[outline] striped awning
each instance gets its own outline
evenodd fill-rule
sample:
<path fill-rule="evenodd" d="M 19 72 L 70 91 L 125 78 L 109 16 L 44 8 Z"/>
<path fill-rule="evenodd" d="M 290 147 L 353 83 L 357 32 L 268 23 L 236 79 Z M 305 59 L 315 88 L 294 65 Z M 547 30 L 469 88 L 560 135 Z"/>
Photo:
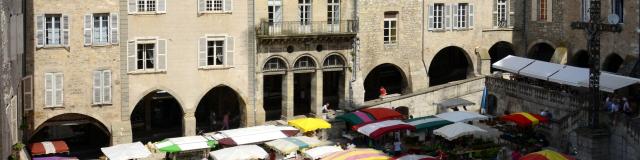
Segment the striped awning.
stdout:
<path fill-rule="evenodd" d="M 531 113 L 523 112 L 517 112 L 519 113 L 515 113 L 503 116 L 501 119 L 505 121 L 513 122 L 520 126 L 524 127 L 529 126 L 534 126 L 540 123 L 546 123 L 548 122 L 547 118 L 543 117 L 540 115 Z"/>
<path fill-rule="evenodd" d="M 414 126 L 414 128 L 415 126 L 417 131 L 428 130 L 433 130 L 451 124 L 453 124 L 453 122 L 434 116 L 426 116 L 428 117 L 423 117 L 406 120 L 404 121 Z"/>
<path fill-rule="evenodd" d="M 301 136 L 297 137 L 291 137 L 274 140 L 274 141 L 267 142 L 264 144 L 280 153 L 287 154 L 302 149 L 314 147 L 321 145 L 322 142 L 318 139 L 304 136 Z"/>
<path fill-rule="evenodd" d="M 336 118 L 344 121 L 350 125 L 357 125 L 365 123 L 370 123 L 375 121 L 376 119 L 371 115 L 365 112 L 357 111 L 354 112 L 346 113 L 337 117 Z"/>
<path fill-rule="evenodd" d="M 40 155 L 49 154 L 60 153 L 69 152 L 69 148 L 65 141 L 44 141 L 42 142 L 32 143 L 30 146 L 31 154 L 34 155 Z"/>
<path fill-rule="evenodd" d="M 368 136 L 371 138 L 376 139 L 380 138 L 383 135 L 387 133 L 404 130 L 413 130 L 417 129 L 414 126 L 404 122 L 400 120 L 385 120 L 387 121 L 382 121 L 368 124 L 358 127 L 360 128 L 355 128 L 358 132 Z"/>

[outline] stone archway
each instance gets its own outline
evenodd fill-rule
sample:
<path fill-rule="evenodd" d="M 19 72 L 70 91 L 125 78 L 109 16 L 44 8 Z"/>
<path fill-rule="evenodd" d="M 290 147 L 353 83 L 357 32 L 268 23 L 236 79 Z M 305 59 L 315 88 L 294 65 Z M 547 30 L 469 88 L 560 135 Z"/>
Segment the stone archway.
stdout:
<path fill-rule="evenodd" d="M 577 67 L 585 68 L 589 68 L 589 56 L 588 52 L 584 50 L 580 50 L 573 56 L 569 64 L 569 65 Z"/>
<path fill-rule="evenodd" d="M 97 159 L 102 153 L 100 148 L 109 146 L 111 142 L 111 134 L 104 124 L 92 117 L 86 115 L 74 113 L 66 113 L 51 118 L 47 120 L 35 130 L 29 140 L 29 144 L 37 142 L 58 140 L 62 140 L 66 142 L 70 150 L 69 154 L 59 155 L 57 156 L 71 156 L 83 159 Z M 46 155 L 49 156 L 56 156 L 54 155 Z"/>
<path fill-rule="evenodd" d="M 606 57 L 606 58 L 604 61 L 602 68 L 602 70 L 614 73 L 617 73 L 624 61 L 624 60 L 622 57 L 615 53 L 613 53 Z"/>
<path fill-rule="evenodd" d="M 227 86 L 217 86 L 208 91 L 202 98 L 197 106 L 195 114 L 196 122 L 196 133 L 205 133 L 228 129 L 240 128 L 244 112 L 245 104 L 241 97 L 235 90 Z"/>
<path fill-rule="evenodd" d="M 132 138 L 133 142 L 140 141 L 144 143 L 150 142 L 154 142 L 173 137 L 178 137 L 183 135 L 184 129 L 183 117 L 184 113 L 180 104 L 173 95 L 166 91 L 160 90 L 156 90 L 149 93 L 138 102 L 130 116 L 132 132 Z"/>
<path fill-rule="evenodd" d="M 552 46 L 546 43 L 543 42 L 535 44 L 530 50 L 529 49 L 528 56 L 529 58 L 538 60 L 543 61 L 550 62 L 554 54 L 555 50 Z"/>
<path fill-rule="evenodd" d="M 314 83 L 317 78 L 315 73 L 317 64 L 315 60 L 311 56 L 307 55 L 300 56 L 295 62 L 293 69 L 293 76 L 294 80 L 293 89 L 294 93 L 293 98 L 294 107 L 293 112 L 294 116 L 301 115 L 310 115 L 312 112 L 313 99 L 314 100 L 312 96 L 318 96 L 313 94 L 317 86 Z"/>
<path fill-rule="evenodd" d="M 396 65 L 389 63 L 385 63 L 377 66 L 371 70 L 365 79 L 364 83 L 365 95 L 365 101 L 373 100 L 380 98 L 380 88 L 382 87 L 386 88 L 387 94 L 392 94 L 396 93 L 400 94 L 404 93 L 408 85 L 407 79 L 404 73 L 401 68 Z"/>
<path fill-rule="evenodd" d="M 344 95 L 345 87 L 345 75 L 346 73 L 344 69 L 345 65 L 345 60 L 340 55 L 335 54 L 327 56 L 323 63 L 323 99 L 322 97 L 323 104 L 329 103 L 329 109 L 336 110 L 341 108 L 340 105 L 344 104 L 345 94 Z"/>
<path fill-rule="evenodd" d="M 491 64 L 492 64 L 508 56 L 509 55 L 515 55 L 515 52 L 512 44 L 507 42 L 502 41 L 496 43 L 489 49 L 489 53 L 491 58 Z M 491 68 L 491 72 L 493 72 L 495 70 L 492 66 Z"/>
<path fill-rule="evenodd" d="M 454 81 L 463 80 L 467 78 L 473 72 L 472 68 L 472 64 L 468 57 L 466 52 L 462 48 L 451 46 L 443 49 L 438 52 L 434 57 L 430 64 L 428 73 L 429 79 L 429 86 L 435 86 L 448 83 Z"/>
<path fill-rule="evenodd" d="M 266 62 L 263 67 L 263 107 L 265 111 L 265 117 L 266 121 L 278 120 L 282 117 L 284 101 L 283 93 L 286 89 L 286 84 L 285 77 L 288 67 L 286 61 L 280 57 L 270 57 Z"/>

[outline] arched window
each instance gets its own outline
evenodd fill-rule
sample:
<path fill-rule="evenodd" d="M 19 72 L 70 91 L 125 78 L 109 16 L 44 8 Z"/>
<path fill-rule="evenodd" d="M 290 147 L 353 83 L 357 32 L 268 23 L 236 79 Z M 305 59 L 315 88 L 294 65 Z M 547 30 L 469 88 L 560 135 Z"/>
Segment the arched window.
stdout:
<path fill-rule="evenodd" d="M 282 59 L 278 58 L 270 58 L 265 64 L 263 68 L 263 71 L 267 72 L 280 71 L 285 71 L 287 67 L 285 62 Z"/>

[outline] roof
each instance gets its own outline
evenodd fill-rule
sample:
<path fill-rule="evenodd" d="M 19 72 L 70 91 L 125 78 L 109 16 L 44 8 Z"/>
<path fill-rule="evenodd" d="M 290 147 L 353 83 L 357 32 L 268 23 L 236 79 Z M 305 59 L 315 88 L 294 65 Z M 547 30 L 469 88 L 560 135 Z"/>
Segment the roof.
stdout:
<path fill-rule="evenodd" d="M 454 98 L 453 98 L 445 100 L 439 103 L 438 102 L 438 106 L 445 107 L 451 107 L 471 105 L 475 105 L 475 103 L 468 100 L 461 98 L 456 98 L 458 97 Z"/>

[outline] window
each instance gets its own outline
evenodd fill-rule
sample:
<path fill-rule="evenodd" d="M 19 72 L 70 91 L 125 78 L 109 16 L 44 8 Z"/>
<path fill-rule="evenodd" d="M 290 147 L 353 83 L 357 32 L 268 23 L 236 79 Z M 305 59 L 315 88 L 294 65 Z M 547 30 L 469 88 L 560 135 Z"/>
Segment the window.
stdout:
<path fill-rule="evenodd" d="M 204 10 L 209 11 L 223 11 L 223 0 L 205 0 L 206 4 L 206 9 Z"/>
<path fill-rule="evenodd" d="M 315 63 L 313 59 L 307 56 L 306 56 L 299 58 L 296 62 L 293 68 L 300 69 L 311 69 L 315 68 Z"/>
<path fill-rule="evenodd" d="M 271 24 L 278 23 L 282 21 L 282 0 L 269 0 L 268 3 L 268 22 Z"/>
<path fill-rule="evenodd" d="M 229 36 L 222 36 L 212 35 L 210 36 L 205 36 L 200 38 L 200 42 L 199 47 L 200 47 L 198 55 L 199 59 L 199 68 L 208 68 L 212 67 L 214 68 L 219 67 L 223 67 L 232 65 L 233 61 L 233 38 Z"/>
<path fill-rule="evenodd" d="M 287 65 L 286 64 L 282 59 L 278 58 L 270 58 L 265 64 L 263 68 L 263 69 L 265 72 L 272 71 L 284 71 L 287 69 Z"/>
<path fill-rule="evenodd" d="M 138 0 L 138 12 L 155 12 L 156 10 L 156 0 Z"/>
<path fill-rule="evenodd" d="M 165 39 L 149 38 L 143 38 L 137 39 L 133 38 L 136 40 L 129 41 L 127 48 L 127 64 L 129 72 L 136 71 L 142 71 L 140 73 L 165 71 L 167 64 L 167 43 Z"/>
<path fill-rule="evenodd" d="M 459 28 L 467 28 L 468 26 L 468 10 L 469 12 L 468 4 L 466 3 L 460 3 L 457 7 L 457 16 L 455 17 L 457 24 L 454 24 Z"/>
<path fill-rule="evenodd" d="M 36 47 L 55 46 L 53 47 L 61 46 L 65 46 L 65 47 L 69 46 L 69 32 L 70 34 L 69 26 L 70 18 L 68 15 L 58 14 L 40 14 L 35 16 L 35 22 L 36 32 L 35 37 L 36 43 Z"/>
<path fill-rule="evenodd" d="M 86 14 L 84 18 L 84 45 L 87 46 L 93 45 L 97 45 L 118 44 L 118 13 L 98 13 L 96 14 Z"/>
<path fill-rule="evenodd" d="M 61 15 L 59 14 L 46 14 L 45 17 L 46 24 L 45 31 L 45 44 L 48 45 L 61 45 Z"/>
<path fill-rule="evenodd" d="M 45 73 L 45 107 L 61 107 L 63 104 L 63 74 L 61 73 Z"/>
<path fill-rule="evenodd" d="M 547 12 L 548 8 L 547 7 L 547 2 L 548 4 L 547 0 L 538 0 L 539 4 L 538 5 L 538 12 L 537 17 L 538 15 L 538 20 L 542 21 L 546 21 L 548 17 Z"/>
<path fill-rule="evenodd" d="M 154 55 L 155 48 L 155 44 L 153 43 L 144 43 L 140 44 L 137 44 L 137 55 L 136 59 L 137 63 L 136 62 L 137 68 L 138 70 L 153 69 L 154 69 L 155 59 L 155 53 Z"/>
<path fill-rule="evenodd" d="M 207 65 L 223 65 L 224 63 L 224 39 L 219 39 L 221 40 L 215 40 L 207 41 Z"/>
<path fill-rule="evenodd" d="M 227 13 L 231 12 L 232 4 L 232 0 L 197 0 L 198 4 L 198 13 Z"/>
<path fill-rule="evenodd" d="M 582 6 L 581 8 L 582 12 L 582 16 L 581 14 L 582 21 L 586 22 L 590 21 L 590 1 L 592 0 L 582 0 Z"/>
<path fill-rule="evenodd" d="M 109 27 L 109 14 L 94 14 L 93 19 L 94 24 L 93 25 L 93 42 L 97 44 L 104 44 L 108 43 Z"/>
<path fill-rule="evenodd" d="M 506 0 L 497 0 L 495 13 L 495 22 L 494 26 L 501 27 L 501 28 L 509 26 L 508 25 L 508 10 L 507 5 L 508 1 Z"/>
<path fill-rule="evenodd" d="M 166 1 L 168 0 L 128 0 L 128 13 L 131 14 L 136 14 L 140 13 L 144 14 L 157 13 L 166 13 Z M 204 9 L 204 1 L 199 1 L 201 5 L 199 6 L 201 6 L 198 11 L 203 11 Z"/>
<path fill-rule="evenodd" d="M 328 17 L 327 22 L 328 20 L 328 24 L 338 24 L 340 19 L 340 1 L 338 0 L 328 0 L 327 17 Z"/>
<path fill-rule="evenodd" d="M 433 18 L 432 23 L 433 29 L 444 29 L 444 4 L 440 4 L 435 4 L 433 5 L 432 20 Z"/>
<path fill-rule="evenodd" d="M 624 7 L 623 0 L 613 0 L 610 2 L 612 2 L 611 6 L 612 6 L 611 12 L 612 14 L 616 14 L 619 18 L 619 23 L 623 23 L 624 16 L 623 11 L 624 13 Z"/>
<path fill-rule="evenodd" d="M 384 15 L 384 34 L 383 41 L 384 39 L 384 44 L 393 44 L 397 43 L 397 20 L 398 12 L 385 12 Z"/>
<path fill-rule="evenodd" d="M 109 70 L 99 70 L 93 72 L 93 104 L 99 105 L 100 104 L 111 104 L 111 71 Z"/>
<path fill-rule="evenodd" d="M 298 0 L 299 2 L 298 6 L 299 8 L 299 16 L 301 25 L 309 25 L 311 21 L 311 0 Z"/>

